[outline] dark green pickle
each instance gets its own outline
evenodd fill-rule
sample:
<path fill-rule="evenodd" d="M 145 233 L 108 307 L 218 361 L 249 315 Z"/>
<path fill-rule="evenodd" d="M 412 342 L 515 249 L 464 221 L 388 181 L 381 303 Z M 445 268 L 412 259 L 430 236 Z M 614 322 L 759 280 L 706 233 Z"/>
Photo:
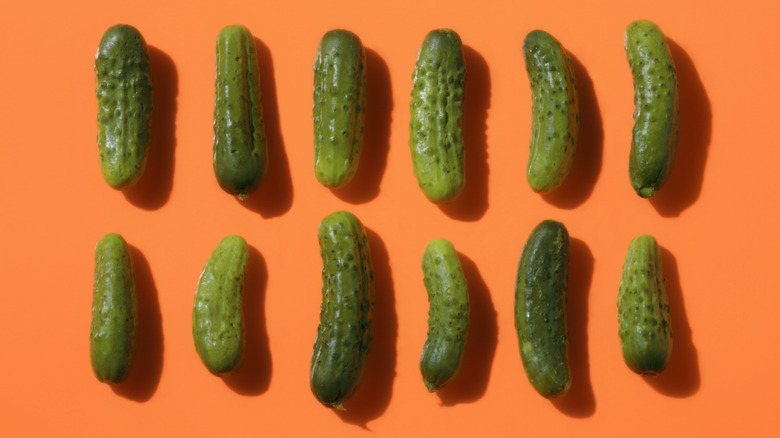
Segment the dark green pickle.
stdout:
<path fill-rule="evenodd" d="M 564 395 L 571 386 L 571 377 L 568 356 L 568 339 L 566 310 L 570 253 L 568 232 L 562 223 L 546 219 L 532 231 L 523 249 L 518 269 L 515 293 L 515 323 L 523 365 L 530 382 L 539 394 L 547 398 L 554 398 Z"/>
<path fill-rule="evenodd" d="M 310 387 L 316 399 L 326 406 L 343 410 L 343 403 L 355 393 L 364 377 L 373 323 L 375 287 L 373 271 L 367 235 L 360 221 L 351 213 L 340 211 L 323 218 L 318 230 L 318 238 L 323 265 L 322 276 L 322 298 L 319 324 L 313 351 L 310 372 Z"/>

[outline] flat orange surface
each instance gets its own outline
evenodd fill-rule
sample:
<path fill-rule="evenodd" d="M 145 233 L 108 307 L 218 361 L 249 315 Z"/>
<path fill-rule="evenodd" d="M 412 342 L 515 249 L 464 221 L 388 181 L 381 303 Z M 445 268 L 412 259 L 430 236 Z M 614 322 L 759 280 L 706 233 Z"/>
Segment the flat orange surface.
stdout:
<path fill-rule="evenodd" d="M 710 436 L 716 433 L 765 434 L 776 428 L 778 343 L 778 210 L 777 179 L 780 58 L 776 56 L 779 11 L 776 2 L 605 1 L 598 5 L 577 1 L 519 2 L 404 0 L 376 3 L 362 1 L 140 2 L 12 2 L 0 15 L 1 185 L 0 422 L 3 436 L 218 436 L 612 436 Z M 377 283 L 375 330 L 365 381 L 341 415 L 318 404 L 309 390 L 308 373 L 319 313 L 321 264 L 316 238 L 317 225 L 328 213 L 344 209 L 354 212 L 369 230 Z M 460 201 L 443 209 L 426 201 L 412 174 L 408 135 L 411 76 L 418 48 L 427 31 L 443 26 L 457 30 L 466 46 L 467 78 L 464 128 L 467 147 L 467 187 Z M 533 226 L 547 217 L 565 222 L 572 238 L 569 315 L 573 385 L 567 397 L 551 403 L 534 392 L 523 371 L 513 322 L 514 282 L 521 249 Z M 151 158 L 143 181 L 124 194 L 105 185 L 98 166 L 94 56 L 101 34 L 116 22 L 136 25 L 151 47 L 156 109 Z M 220 27 L 235 23 L 245 24 L 257 38 L 271 168 L 260 190 L 243 204 L 219 189 L 211 165 L 215 38 Z M 634 91 L 623 45 L 624 26 L 639 17 L 657 22 L 669 39 L 679 72 L 681 112 L 678 158 L 668 185 L 651 201 L 638 198 L 629 184 L 627 173 Z M 368 103 L 365 153 L 355 181 L 345 190 L 332 191 L 318 184 L 313 173 L 312 67 L 319 38 L 332 28 L 348 28 L 360 36 L 368 51 Z M 521 50 L 523 36 L 537 28 L 551 32 L 573 55 L 581 91 L 581 140 L 571 174 L 558 193 L 544 198 L 531 191 L 525 180 L 532 101 Z M 226 234 L 241 234 L 252 247 L 246 293 L 249 347 L 246 364 L 236 376 L 224 380 L 210 375 L 197 357 L 191 335 L 191 310 L 198 277 L 212 249 Z M 616 300 L 622 263 L 630 239 L 641 233 L 652 233 L 662 246 L 675 336 L 670 367 L 655 380 L 634 375 L 623 363 L 618 337 Z M 94 248 L 101 235 L 120 232 L 133 248 L 141 300 L 138 357 L 128 382 L 112 388 L 95 380 L 90 366 L 89 350 Z M 428 305 L 419 262 L 426 243 L 437 236 L 450 239 L 461 254 L 472 302 L 470 341 L 459 378 L 439 394 L 427 394 L 417 367 L 426 331 Z"/>

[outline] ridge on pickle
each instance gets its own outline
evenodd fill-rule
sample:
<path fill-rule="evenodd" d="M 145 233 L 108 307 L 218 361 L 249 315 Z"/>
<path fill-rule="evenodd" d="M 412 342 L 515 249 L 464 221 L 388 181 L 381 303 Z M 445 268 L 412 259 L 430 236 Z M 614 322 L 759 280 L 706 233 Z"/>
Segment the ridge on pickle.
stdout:
<path fill-rule="evenodd" d="M 411 150 L 413 171 L 420 187 L 425 195 L 431 202 L 439 204 L 453 201 L 458 198 L 465 185 L 465 152 L 462 128 L 463 111 L 462 107 L 466 76 L 466 68 L 462 43 L 458 33 L 449 29 L 438 29 L 430 32 L 425 38 L 419 51 L 413 75 L 409 145 Z"/>
<path fill-rule="evenodd" d="M 253 36 L 247 28 L 241 25 L 231 25 L 221 29 L 217 37 L 216 52 L 216 70 L 214 110 L 213 167 L 218 183 L 225 192 L 236 195 L 239 200 L 244 200 L 259 187 L 265 175 L 267 164 L 267 152 L 255 41 Z"/>

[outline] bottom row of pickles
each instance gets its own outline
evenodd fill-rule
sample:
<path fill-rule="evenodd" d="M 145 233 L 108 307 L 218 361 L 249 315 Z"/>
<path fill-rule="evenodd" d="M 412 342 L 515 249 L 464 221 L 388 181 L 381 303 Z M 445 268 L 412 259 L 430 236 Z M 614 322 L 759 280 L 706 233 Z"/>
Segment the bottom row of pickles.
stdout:
<path fill-rule="evenodd" d="M 315 398 L 328 407 L 343 409 L 343 403 L 353 395 L 363 379 L 370 345 L 374 310 L 374 277 L 368 240 L 363 225 L 352 213 L 341 211 L 328 216 L 319 224 L 318 237 L 323 266 L 321 312 L 311 363 L 310 386 Z M 515 290 L 515 324 L 523 366 L 531 384 L 542 397 L 553 398 L 564 395 L 571 385 L 566 312 L 570 256 L 568 231 L 560 221 L 544 220 L 532 231 L 523 249 L 518 269 Z M 195 348 L 203 363 L 211 373 L 224 378 L 234 373 L 242 366 L 246 342 L 242 292 L 248 257 L 247 243 L 243 238 L 233 235 L 224 238 L 212 253 L 200 276 L 193 306 L 192 325 Z M 641 235 L 631 241 L 623 267 L 617 302 L 620 339 L 625 362 L 632 371 L 644 375 L 655 375 L 666 369 L 672 348 L 671 321 L 659 247 L 653 236 Z M 138 307 L 132 258 L 126 241 L 119 234 L 108 234 L 99 241 L 96 250 L 90 346 L 93 371 L 100 382 L 119 383 L 127 378 L 133 363 L 137 344 Z M 455 379 L 461 364 L 469 326 L 469 300 L 467 283 L 454 246 L 447 239 L 435 239 L 426 246 L 421 263 L 429 304 L 428 331 L 420 362 L 423 383 L 432 393 Z"/>

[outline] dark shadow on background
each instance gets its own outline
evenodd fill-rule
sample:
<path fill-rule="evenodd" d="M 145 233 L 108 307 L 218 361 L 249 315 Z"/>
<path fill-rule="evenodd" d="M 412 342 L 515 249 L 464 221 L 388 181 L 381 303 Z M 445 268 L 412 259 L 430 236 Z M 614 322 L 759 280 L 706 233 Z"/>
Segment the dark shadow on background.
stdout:
<path fill-rule="evenodd" d="M 127 380 L 122 383 L 111 386 L 114 392 L 118 395 L 137 402 L 144 402 L 149 400 L 157 390 L 161 377 L 163 365 L 164 346 L 162 326 L 162 318 L 157 289 L 147 260 L 138 248 L 130 246 L 130 250 L 136 279 L 136 293 L 138 304 L 138 324 L 137 331 L 138 341 L 135 360 Z"/>
<path fill-rule="evenodd" d="M 585 202 L 591 195 L 593 191 L 602 167 L 604 135 L 601 113 L 592 80 L 583 64 L 573 55 L 569 53 L 576 79 L 579 102 L 579 132 L 575 154 L 570 171 L 561 186 L 551 193 L 542 196 L 545 201 L 557 207 L 565 209 L 573 209 Z"/>
<path fill-rule="evenodd" d="M 483 217 L 488 207 L 488 181 L 489 171 L 487 145 L 487 120 L 491 97 L 491 82 L 489 66 L 481 54 L 469 46 L 464 46 L 464 52 L 466 68 L 466 76 L 463 103 L 463 119 L 462 124 L 465 154 L 465 184 L 462 192 L 456 200 L 450 203 L 439 205 L 440 209 L 451 218 L 463 221 L 475 221 Z"/>
<path fill-rule="evenodd" d="M 474 261 L 458 251 L 458 256 L 467 283 L 469 299 L 469 324 L 467 341 L 463 354 L 462 364 L 459 373 L 453 381 L 436 392 L 444 406 L 452 406 L 457 404 L 474 402 L 482 398 L 486 391 L 496 350 L 498 338 L 498 330 L 497 313 L 491 298 L 489 290 Z M 420 378 L 420 388 L 424 390 L 423 378 Z"/>
<path fill-rule="evenodd" d="M 153 107 L 148 161 L 143 175 L 138 183 L 123 192 L 127 200 L 137 207 L 147 210 L 155 210 L 161 208 L 168 200 L 172 191 L 175 162 L 177 98 L 178 94 L 178 76 L 176 67 L 173 61 L 167 54 L 153 46 L 149 46 L 150 66 L 153 84 Z"/>
<path fill-rule="evenodd" d="M 375 289 L 374 322 L 366 372 L 364 379 L 354 396 L 344 403 L 345 411 L 333 411 L 345 422 L 354 424 L 366 429 L 368 422 L 381 416 L 386 410 L 390 402 L 396 373 L 398 325 L 391 268 L 387 249 L 380 237 L 373 230 L 366 229 L 374 269 Z"/>
<path fill-rule="evenodd" d="M 242 205 L 266 218 L 278 217 L 290 210 L 293 200 L 293 188 L 289 163 L 281 130 L 277 94 L 277 89 L 275 81 L 272 56 L 268 47 L 259 39 L 255 37 L 260 82 L 262 106 L 268 158 L 266 172 L 259 188 L 244 201 L 237 201 Z"/>
<path fill-rule="evenodd" d="M 265 314 L 265 302 L 268 274 L 266 262 L 261 254 L 256 248 L 249 246 L 248 251 L 247 268 L 243 292 L 244 296 L 244 314 L 246 326 L 246 348 L 244 361 L 240 369 L 235 374 L 224 379 L 225 384 L 237 393 L 244 395 L 258 395 L 264 393 L 269 387 L 272 374 L 272 363 Z"/>
<path fill-rule="evenodd" d="M 665 370 L 656 377 L 644 377 L 645 381 L 659 393 L 673 397 L 683 398 L 692 396 L 699 390 L 701 381 L 698 354 L 692 340 L 692 332 L 685 309 L 677 262 L 674 256 L 666 249 L 661 247 L 661 252 L 666 288 L 669 301 L 673 338 L 672 351 L 669 364 Z"/>
<path fill-rule="evenodd" d="M 342 200 L 355 204 L 369 202 L 379 195 L 381 181 L 386 169 L 388 152 L 390 147 L 390 138 L 393 104 L 392 88 L 389 69 L 386 63 L 376 51 L 365 48 L 367 81 L 364 143 L 358 167 L 353 178 L 346 186 L 331 191 Z"/>
<path fill-rule="evenodd" d="M 695 203 L 699 197 L 702 189 L 705 168 L 711 139 L 712 125 L 712 113 L 710 101 L 692 59 L 676 42 L 667 39 L 670 50 L 674 60 L 678 75 L 680 108 L 678 141 L 673 169 L 666 184 L 649 201 L 662 217 L 677 217 L 686 209 Z"/>
<path fill-rule="evenodd" d="M 590 417 L 595 413 L 596 403 L 591 380 L 588 346 L 588 306 L 594 267 L 594 256 L 583 240 L 572 238 L 570 242 L 570 265 L 568 297 L 567 304 L 567 319 L 569 338 L 569 359 L 572 382 L 570 389 L 563 397 L 552 400 L 553 405 L 561 412 L 571 417 L 578 418 L 585 418 Z"/>

